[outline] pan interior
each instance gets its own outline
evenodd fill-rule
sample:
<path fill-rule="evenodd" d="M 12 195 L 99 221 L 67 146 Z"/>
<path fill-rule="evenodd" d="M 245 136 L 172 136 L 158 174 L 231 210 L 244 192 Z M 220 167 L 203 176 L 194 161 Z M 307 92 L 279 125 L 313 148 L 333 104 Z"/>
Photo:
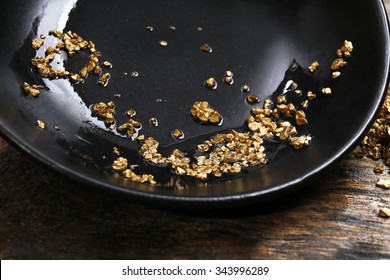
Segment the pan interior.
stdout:
<path fill-rule="evenodd" d="M 1 86 L 0 123 L 5 134 L 20 147 L 39 159 L 62 172 L 91 183 L 143 197 L 156 195 L 169 199 L 209 199 L 219 197 L 229 198 L 251 193 L 258 196 L 279 192 L 326 170 L 350 148 L 367 128 L 380 104 L 387 80 L 388 54 L 388 36 L 387 23 L 380 0 L 363 3 L 352 1 L 173 1 L 115 1 L 109 4 L 104 1 L 77 0 L 61 1 L 19 1 L 5 3 L 6 16 L 2 19 L 0 34 L 5 40 L 1 56 Z M 162 151 L 167 154 L 177 147 L 191 153 L 200 142 L 220 132 L 242 129 L 253 105 L 248 104 L 242 85 L 250 85 L 251 93 L 264 99 L 280 92 L 292 76 L 306 93 L 311 88 L 318 93 L 322 87 L 331 86 L 335 94 L 322 98 L 308 109 L 309 124 L 301 130 L 313 136 L 312 146 L 299 152 L 278 144 L 269 149 L 270 163 L 263 167 L 247 171 L 240 175 L 206 183 L 192 180 L 179 180 L 171 176 L 168 169 L 145 165 L 137 151 L 140 144 L 107 128 L 103 121 L 91 115 L 90 105 L 99 102 L 115 101 L 118 123 L 129 119 L 125 112 L 130 108 L 138 112 L 134 118 L 144 124 L 140 134 L 153 137 L 160 142 Z M 105 70 L 112 75 L 106 87 L 97 85 L 98 77 L 91 75 L 81 84 L 72 84 L 67 80 L 42 80 L 28 61 L 37 54 L 31 48 L 31 40 L 53 29 L 70 30 L 95 43 L 104 60 L 110 61 L 114 67 Z M 142 165 L 163 183 L 162 187 L 135 184 L 112 173 L 110 165 L 117 156 L 112 152 L 115 147 L 133 163 Z M 223 117 L 222 125 L 200 125 L 188 112 L 194 101 L 208 101 Z M 339 80 L 331 81 L 329 65 L 336 57 L 335 52 L 346 39 L 352 41 L 355 47 L 353 56 Z M 59 63 L 74 71 L 81 68 L 88 59 L 87 53 L 81 53 L 69 60 L 65 55 L 58 58 Z M 38 98 L 27 97 L 20 89 L 23 82 L 45 84 L 46 88 Z M 306 69 L 315 59 L 321 63 L 320 68 L 311 76 Z M 203 82 L 210 77 L 215 77 L 218 85 L 215 90 L 208 89 Z M 223 81 L 224 73 L 228 70 L 234 73 L 234 84 L 228 85 Z M 184 140 L 177 140 L 170 134 L 176 127 L 185 133 Z M 293 60 L 303 67 L 297 75 L 288 71 Z M 36 119 L 46 122 L 46 130 L 40 130 L 35 125 Z M 212 47 L 212 53 L 201 52 L 201 46 L 206 43 Z M 157 118 L 158 126 L 150 124 L 150 118 Z M 26 20 L 23 24 L 16 23 L 21 16 Z M 160 41 L 167 41 L 167 46 L 161 46 Z M 147 30 L 146 26 L 154 27 L 152 32 Z M 7 35 L 13 33 L 12 39 Z"/>

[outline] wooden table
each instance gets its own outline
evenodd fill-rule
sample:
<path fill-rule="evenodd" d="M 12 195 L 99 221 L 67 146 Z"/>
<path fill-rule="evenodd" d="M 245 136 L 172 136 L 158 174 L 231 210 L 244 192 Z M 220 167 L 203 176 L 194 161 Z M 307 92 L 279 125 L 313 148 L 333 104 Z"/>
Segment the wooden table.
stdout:
<path fill-rule="evenodd" d="M 200 213 L 154 209 L 130 203 L 117 197 L 95 193 L 39 165 L 14 149 L 0 138 L 0 259 L 383 259 L 390 259 L 390 220 L 378 217 L 378 209 L 383 206 L 390 207 L 390 192 L 376 187 L 373 182 L 379 177 L 373 173 L 374 162 L 369 159 L 358 159 L 351 156 L 344 160 L 341 165 L 327 175 L 303 190 L 264 205 L 231 211 L 218 212 L 212 211 Z M 389 178 L 389 170 L 380 176 Z M 389 9 L 390 1 L 385 1 Z"/>

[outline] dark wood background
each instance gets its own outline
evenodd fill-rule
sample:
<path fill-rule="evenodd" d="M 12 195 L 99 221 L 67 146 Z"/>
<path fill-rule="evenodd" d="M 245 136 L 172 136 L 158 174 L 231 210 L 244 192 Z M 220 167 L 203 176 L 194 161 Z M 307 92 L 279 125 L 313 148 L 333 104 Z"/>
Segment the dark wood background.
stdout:
<path fill-rule="evenodd" d="M 0 138 L 0 259 L 383 259 L 390 259 L 390 220 L 378 217 L 378 208 L 386 206 L 390 208 L 390 191 L 375 187 L 374 181 L 379 177 L 390 178 L 388 167 L 380 177 L 372 172 L 375 162 L 369 159 L 358 159 L 352 156 L 348 157 L 334 170 L 305 189 L 266 204 L 237 210 L 225 211 L 189 212 L 155 209 L 131 203 L 116 196 L 110 196 L 94 192 L 43 167 L 17 151 Z M 385 1 L 388 8 L 390 1 Z"/>

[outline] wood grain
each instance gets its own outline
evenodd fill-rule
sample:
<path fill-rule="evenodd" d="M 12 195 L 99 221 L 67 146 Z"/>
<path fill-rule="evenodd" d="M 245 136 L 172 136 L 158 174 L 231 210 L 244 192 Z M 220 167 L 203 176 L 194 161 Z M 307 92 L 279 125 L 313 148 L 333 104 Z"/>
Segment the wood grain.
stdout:
<path fill-rule="evenodd" d="M 368 158 L 360 159 L 350 156 L 329 174 L 301 191 L 266 204 L 232 211 L 184 212 L 155 209 L 131 203 L 118 197 L 94 192 L 59 175 L 22 155 L 0 138 L 0 259 L 390 259 L 390 220 L 378 217 L 378 208 L 385 206 L 390 207 L 390 192 L 374 186 L 374 181 L 379 177 L 373 173 L 374 162 Z M 390 178 L 387 168 L 381 177 Z M 390 1 L 385 1 L 386 7 L 390 8 Z"/>

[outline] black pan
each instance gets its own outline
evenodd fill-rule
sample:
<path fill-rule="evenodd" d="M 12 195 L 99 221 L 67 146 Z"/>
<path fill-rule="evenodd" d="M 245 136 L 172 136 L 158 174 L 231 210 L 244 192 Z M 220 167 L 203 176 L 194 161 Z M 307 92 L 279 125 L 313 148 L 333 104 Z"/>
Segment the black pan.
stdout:
<path fill-rule="evenodd" d="M 111 190 L 139 201 L 161 206 L 189 208 L 215 208 L 257 203 L 287 193 L 309 183 L 335 166 L 358 142 L 371 124 L 382 102 L 388 84 L 389 62 L 389 30 L 384 6 L 381 1 L 303 1 L 240 0 L 234 1 L 211 0 L 185 1 L 97 1 L 81 0 L 29 1 L 15 0 L 2 3 L 0 34 L 1 38 L 0 95 L 0 129 L 4 136 L 18 147 L 41 162 L 65 175 L 96 187 Z M 265 166 L 247 170 L 238 175 L 206 182 L 171 176 L 169 170 L 145 164 L 137 153 L 138 143 L 108 130 L 102 121 L 92 116 L 89 107 L 94 102 L 114 100 L 120 113 L 130 107 L 138 111 L 136 116 L 143 125 L 142 133 L 159 139 L 163 154 L 177 147 L 189 152 L 198 143 L 213 136 L 217 131 L 242 130 L 251 107 L 245 100 L 246 94 L 241 91 L 242 84 L 250 85 L 252 93 L 264 99 L 268 96 L 274 97 L 289 79 L 298 80 L 299 86 L 306 91 L 311 88 L 318 93 L 323 86 L 330 86 L 334 93 L 330 96 L 321 96 L 307 111 L 309 122 L 302 132 L 313 136 L 313 141 L 308 148 L 297 151 L 280 144 L 270 145 L 268 152 L 270 162 Z M 73 85 L 68 80 L 48 81 L 41 78 L 29 61 L 36 53 L 31 47 L 31 40 L 51 29 L 70 30 L 94 42 L 103 56 L 101 60 L 108 60 L 115 66 L 109 70 L 111 78 L 106 88 L 98 86 L 96 77 L 89 77 L 83 84 Z M 157 186 L 134 183 L 112 172 L 110 165 L 117 156 L 112 151 L 116 146 L 121 154 L 155 175 L 161 184 Z M 207 100 L 225 117 L 221 126 L 199 124 L 189 115 L 189 107 L 197 100 Z M 329 65 L 336 57 L 335 52 L 346 39 L 352 41 L 356 49 L 339 79 L 331 81 Z M 44 84 L 45 88 L 37 99 L 25 94 L 21 88 L 22 82 Z M 68 68 L 77 69 L 86 62 L 84 55 L 65 61 Z M 213 91 L 206 88 L 202 82 L 210 76 L 217 77 L 218 88 Z M 226 70 L 234 72 L 234 85 L 227 85 L 221 81 Z M 185 134 L 184 140 L 175 140 L 169 132 L 180 127 Z M 321 63 L 320 68 L 312 75 L 306 69 L 315 59 Z M 201 53 L 200 46 L 207 42 L 213 49 L 213 53 Z M 35 126 L 38 119 L 46 123 L 45 130 Z M 288 69 L 294 60 L 299 65 L 295 72 Z M 159 124 L 156 128 L 148 122 L 154 116 Z M 169 46 L 163 47 L 158 44 L 159 40 L 166 40 Z M 131 78 L 131 71 L 138 71 L 139 77 Z M 144 29 L 148 24 L 154 28 L 153 33 Z M 127 117 L 123 114 L 117 118 L 123 120 Z"/>

